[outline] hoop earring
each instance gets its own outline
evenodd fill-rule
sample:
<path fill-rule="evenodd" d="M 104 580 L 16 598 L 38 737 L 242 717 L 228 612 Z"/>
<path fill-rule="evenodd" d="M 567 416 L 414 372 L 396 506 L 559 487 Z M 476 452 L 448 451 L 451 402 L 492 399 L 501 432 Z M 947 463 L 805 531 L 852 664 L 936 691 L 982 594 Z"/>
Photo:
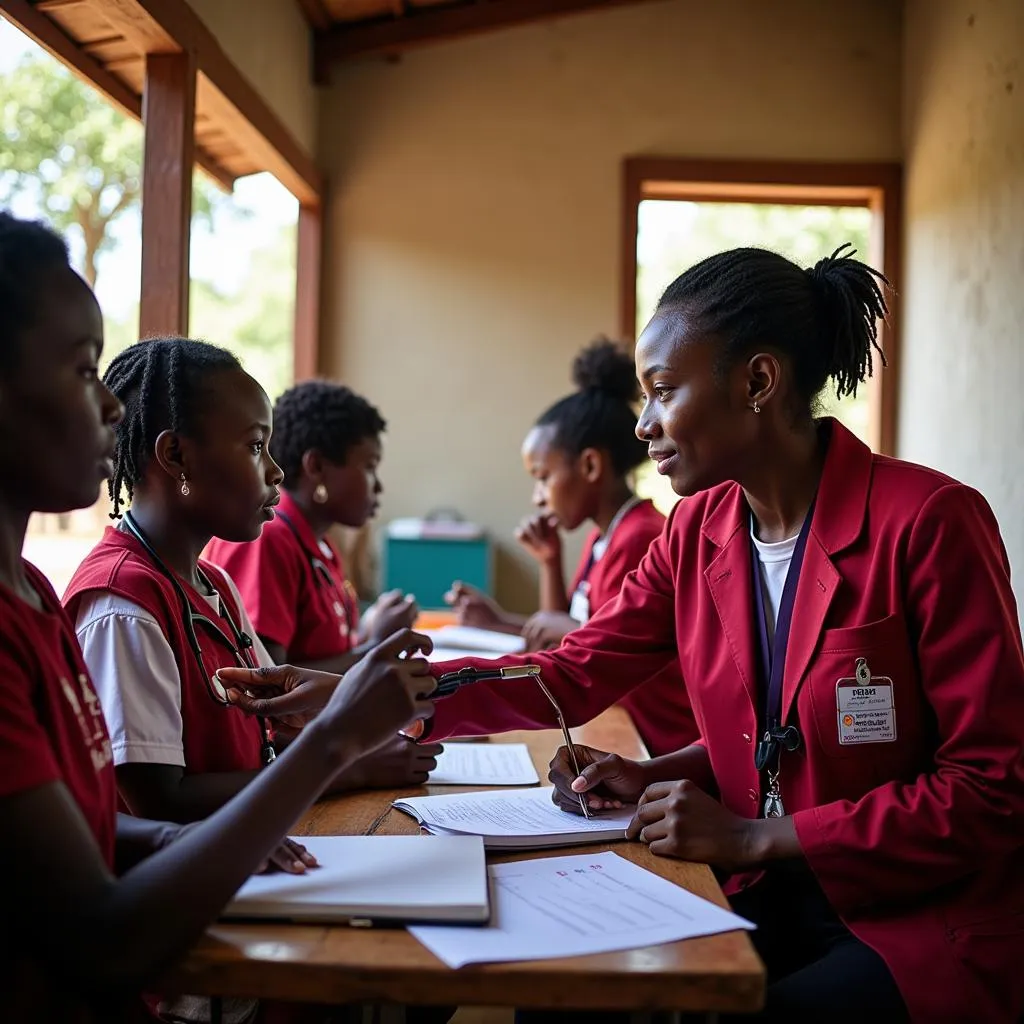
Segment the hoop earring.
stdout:
<path fill-rule="evenodd" d="M 190 489 L 186 478 L 184 473 L 182 473 L 180 478 L 181 480 L 181 484 L 180 491 L 183 497 L 188 497 L 190 494 Z"/>
<path fill-rule="evenodd" d="M 328 498 L 328 492 L 326 487 L 322 482 L 316 486 L 313 492 L 313 500 L 319 504 L 323 504 L 327 502 Z"/>
<path fill-rule="evenodd" d="M 752 408 L 754 413 L 758 415 L 761 411 L 761 408 L 758 402 L 756 400 Z"/>

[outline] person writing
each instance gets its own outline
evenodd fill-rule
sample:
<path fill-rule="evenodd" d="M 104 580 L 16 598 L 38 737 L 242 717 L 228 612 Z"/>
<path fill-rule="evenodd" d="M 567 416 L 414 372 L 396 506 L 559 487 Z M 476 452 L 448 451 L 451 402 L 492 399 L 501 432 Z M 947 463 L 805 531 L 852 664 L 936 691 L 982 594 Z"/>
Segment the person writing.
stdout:
<path fill-rule="evenodd" d="M 1024 1012 L 1024 840 L 1014 824 L 1024 813 L 1024 653 L 1006 557 L 996 520 L 981 494 L 939 472 L 874 454 L 839 423 L 816 415 L 816 397 L 830 383 L 840 395 L 852 394 L 872 371 L 877 319 L 886 312 L 879 275 L 841 250 L 807 270 L 762 249 L 737 249 L 697 263 L 668 287 L 636 347 L 636 369 L 646 399 L 636 428 L 661 472 L 684 497 L 619 596 L 554 650 L 529 655 L 573 722 L 585 719 L 674 660 L 685 680 L 701 738 L 678 752 L 640 764 L 580 746 L 578 778 L 563 748 L 551 766 L 559 804 L 576 814 L 581 793 L 595 810 L 612 802 L 639 803 L 628 834 L 657 854 L 707 862 L 723 873 L 734 909 L 759 925 L 752 937 L 769 970 L 765 1018 L 809 1020 L 936 1020 L 1014 1021 Z M 529 689 L 506 681 L 465 686 L 437 706 L 431 736 L 551 725 L 549 705 Z M 324 682 L 304 684 L 278 699 L 317 704 L 332 688 Z M 433 673 L 494 662 L 432 664 Z"/>

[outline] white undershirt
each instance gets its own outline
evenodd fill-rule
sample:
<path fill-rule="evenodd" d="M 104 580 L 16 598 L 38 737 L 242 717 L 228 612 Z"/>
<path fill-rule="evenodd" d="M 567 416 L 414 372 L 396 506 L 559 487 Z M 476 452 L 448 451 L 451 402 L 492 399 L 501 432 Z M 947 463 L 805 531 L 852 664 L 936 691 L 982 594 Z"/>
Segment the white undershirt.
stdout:
<path fill-rule="evenodd" d="M 784 587 L 799 535 L 774 543 L 765 543 L 758 539 L 754 534 L 752 525 L 751 536 L 756 549 L 760 566 L 760 579 L 765 607 L 767 629 L 769 641 L 773 639 Z"/>
<path fill-rule="evenodd" d="M 138 604 L 110 592 L 90 591 L 82 598 L 75 627 L 77 636 L 107 723 L 115 764 L 144 763 L 185 766 L 182 735 L 181 681 L 174 653 L 157 620 Z M 275 664 L 256 634 L 233 580 L 221 569 L 240 614 L 239 628 L 253 639 L 253 656 L 261 667 Z M 222 615 L 219 595 L 205 596 L 215 614 Z M 193 657 L 190 649 L 185 656 Z"/>

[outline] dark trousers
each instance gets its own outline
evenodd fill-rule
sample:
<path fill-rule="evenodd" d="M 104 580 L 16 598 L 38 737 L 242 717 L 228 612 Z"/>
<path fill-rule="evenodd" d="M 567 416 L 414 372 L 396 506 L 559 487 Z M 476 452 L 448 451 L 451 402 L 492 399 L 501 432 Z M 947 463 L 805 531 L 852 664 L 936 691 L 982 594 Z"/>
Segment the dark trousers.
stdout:
<path fill-rule="evenodd" d="M 840 1024 L 847 1021 L 861 1024 L 871 1015 L 887 1024 L 910 1021 L 905 1006 L 886 964 L 880 956 L 854 936 L 835 914 L 810 871 L 802 867 L 772 869 L 758 884 L 730 898 L 734 911 L 759 926 L 750 936 L 766 967 L 768 984 L 765 1009 L 758 1015 L 720 1016 L 720 1021 L 774 1021 Z M 517 1013 L 517 1024 L 626 1024 L 629 1015 L 596 1011 L 524 1011 Z"/>

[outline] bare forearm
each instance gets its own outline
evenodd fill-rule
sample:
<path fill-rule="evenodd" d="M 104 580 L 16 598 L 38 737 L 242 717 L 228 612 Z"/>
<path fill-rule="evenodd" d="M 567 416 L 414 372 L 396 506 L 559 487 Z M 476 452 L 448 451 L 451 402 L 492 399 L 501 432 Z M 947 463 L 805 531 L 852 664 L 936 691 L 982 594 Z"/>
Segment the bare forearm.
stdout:
<path fill-rule="evenodd" d="M 115 872 L 120 875 L 168 844 L 178 832 L 179 826 L 170 822 L 139 818 L 128 814 L 118 813 L 115 854 Z"/>
<path fill-rule="evenodd" d="M 540 606 L 542 611 L 563 612 L 569 612 L 569 602 L 567 597 L 561 557 L 547 562 L 542 562 L 540 568 Z"/>
<path fill-rule="evenodd" d="M 356 760 L 359 750 L 311 726 L 294 746 L 217 813 L 166 848 L 138 864 L 100 896 L 102 906 L 84 906 L 81 911 L 84 934 L 79 949 L 97 942 L 96 935 L 105 936 L 90 968 L 117 972 L 111 983 L 136 984 L 152 976 L 181 954 L 199 935 L 317 797 L 325 779 Z"/>
<path fill-rule="evenodd" d="M 647 784 L 688 779 L 707 793 L 712 794 L 718 790 L 706 748 L 700 743 L 691 745 L 669 754 L 654 758 L 644 764 L 645 773 Z"/>
<path fill-rule="evenodd" d="M 259 775 L 259 771 L 246 771 L 188 774 L 169 766 L 147 765 L 125 765 L 118 768 L 118 779 L 122 795 L 132 813 L 142 818 L 184 824 L 201 820 L 212 814 L 237 795 Z"/>
<path fill-rule="evenodd" d="M 779 818 L 768 818 L 752 821 L 750 827 L 750 867 L 756 867 L 774 861 L 803 859 L 804 855 L 792 817 L 787 816 Z"/>

